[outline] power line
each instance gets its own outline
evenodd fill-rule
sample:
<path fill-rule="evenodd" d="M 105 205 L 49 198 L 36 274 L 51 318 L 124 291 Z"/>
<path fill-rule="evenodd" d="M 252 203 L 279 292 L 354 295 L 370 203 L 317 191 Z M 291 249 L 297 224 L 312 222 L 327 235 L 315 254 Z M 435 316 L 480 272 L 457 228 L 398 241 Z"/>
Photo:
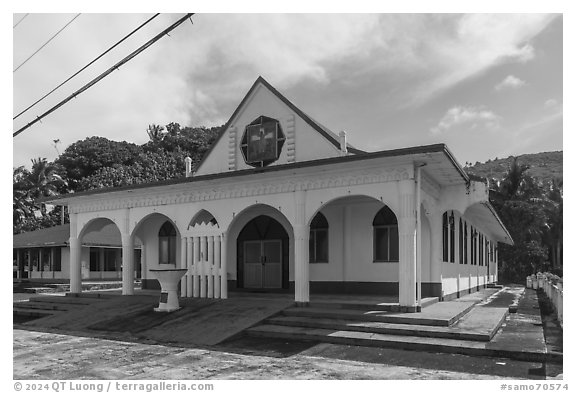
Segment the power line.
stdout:
<path fill-rule="evenodd" d="M 13 24 L 13 29 L 15 29 L 29 14 L 30 13 L 26 13 L 14 26 Z"/>
<path fill-rule="evenodd" d="M 57 36 L 77 18 L 82 14 L 79 13 L 74 17 L 64 26 L 57 32 L 47 41 L 39 48 L 26 59 L 26 60 L 13 70 L 13 74 L 15 72 L 27 62 L 34 56 L 50 42 Z"/>
<path fill-rule="evenodd" d="M 16 115 L 13 119 L 14 120 L 42 101 L 51 94 L 72 79 L 95 62 L 101 58 L 120 44 L 138 31 L 143 27 L 161 14 L 157 13 L 142 24 L 111 47 L 93 60 L 81 69 L 53 89 L 35 102 L 22 111 Z"/>
<path fill-rule="evenodd" d="M 100 81 L 115 70 L 118 70 L 120 66 L 125 64 L 149 47 L 165 35 L 166 35 L 181 24 L 187 19 L 191 17 L 195 13 L 188 13 L 183 17 L 153 38 L 116 64 L 81 88 L 65 99 L 38 117 L 33 121 L 13 133 L 13 137 L 18 135 L 28 128 L 68 102 Z"/>

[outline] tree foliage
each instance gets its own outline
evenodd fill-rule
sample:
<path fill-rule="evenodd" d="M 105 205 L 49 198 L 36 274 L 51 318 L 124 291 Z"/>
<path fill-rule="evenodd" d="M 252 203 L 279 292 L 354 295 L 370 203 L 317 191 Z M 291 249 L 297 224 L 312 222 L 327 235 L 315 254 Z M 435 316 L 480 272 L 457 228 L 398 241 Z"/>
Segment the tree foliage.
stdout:
<path fill-rule="evenodd" d="M 43 158 L 33 159 L 31 170 L 21 167 L 13 169 L 13 232 L 17 233 L 57 225 L 60 221 L 60 208 L 51 210 L 36 201 L 40 198 L 71 192 L 76 192 L 99 188 L 118 187 L 134 184 L 152 183 L 185 176 L 185 157 L 191 157 L 194 166 L 198 164 L 216 138 L 221 127 L 182 127 L 177 123 L 170 123 L 165 127 L 153 124 L 149 125 L 146 131 L 150 140 L 142 145 L 125 142 L 118 142 L 99 137 L 90 137 L 72 144 L 52 163 Z"/>
<path fill-rule="evenodd" d="M 79 183 L 82 179 L 92 175 L 102 168 L 134 164 L 136 158 L 142 151 L 142 147 L 132 143 L 112 141 L 102 137 L 93 136 L 76 142 L 70 145 L 57 159 L 55 163 L 62 165 L 66 172 L 66 178 L 68 179 L 70 190 L 76 191 Z"/>
<path fill-rule="evenodd" d="M 15 233 L 42 228 L 55 225 L 58 221 L 59 213 L 59 209 L 48 211 L 45 206 L 36 202 L 39 198 L 53 196 L 66 191 L 67 183 L 61 174 L 65 171 L 58 165 L 49 162 L 44 158 L 32 159 L 32 166 L 30 172 L 22 166 L 13 169 L 13 232 Z"/>
<path fill-rule="evenodd" d="M 511 162 L 507 172 L 501 181 L 494 181 L 495 188 L 490 195 L 490 199 L 514 241 L 514 245 L 501 245 L 499 254 L 502 265 L 500 272 L 502 279 L 514 282 L 523 282 L 526 276 L 541 271 L 553 271 L 561 274 L 562 256 L 562 192 L 561 187 L 556 181 L 546 182 L 538 182 L 528 174 L 529 166 L 519 163 L 515 157 Z"/>

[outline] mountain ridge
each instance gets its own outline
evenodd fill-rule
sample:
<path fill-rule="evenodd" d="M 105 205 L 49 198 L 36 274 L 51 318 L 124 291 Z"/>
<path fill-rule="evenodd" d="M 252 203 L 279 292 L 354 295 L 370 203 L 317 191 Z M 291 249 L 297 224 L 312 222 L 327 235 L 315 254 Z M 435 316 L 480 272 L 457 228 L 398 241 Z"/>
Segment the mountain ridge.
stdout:
<path fill-rule="evenodd" d="M 529 167 L 527 173 L 537 179 L 538 181 L 545 182 L 553 180 L 563 182 L 563 151 L 545 152 L 525 154 L 516 156 L 519 164 L 528 165 Z M 464 168 L 467 173 L 474 175 L 492 179 L 501 180 L 505 175 L 509 168 L 514 156 L 510 156 L 506 158 L 499 158 L 491 159 L 483 163 L 477 162 L 473 165 L 467 162 Z"/>

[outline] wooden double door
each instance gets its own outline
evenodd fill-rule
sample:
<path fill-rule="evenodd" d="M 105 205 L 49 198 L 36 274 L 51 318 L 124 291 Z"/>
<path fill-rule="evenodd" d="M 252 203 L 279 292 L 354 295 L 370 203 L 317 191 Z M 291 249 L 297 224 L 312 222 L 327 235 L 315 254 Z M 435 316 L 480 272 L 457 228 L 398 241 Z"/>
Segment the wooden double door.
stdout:
<path fill-rule="evenodd" d="M 254 240 L 254 241 L 244 241 L 244 287 L 256 289 L 277 289 L 282 288 L 282 240 Z"/>

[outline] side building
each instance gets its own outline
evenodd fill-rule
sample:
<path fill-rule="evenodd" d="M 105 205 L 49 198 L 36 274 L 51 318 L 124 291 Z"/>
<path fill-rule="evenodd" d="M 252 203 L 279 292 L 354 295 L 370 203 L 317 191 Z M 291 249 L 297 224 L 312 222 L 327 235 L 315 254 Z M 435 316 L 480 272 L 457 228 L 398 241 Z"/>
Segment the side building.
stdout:
<path fill-rule="evenodd" d="M 66 224 L 19 234 L 13 236 L 13 278 L 55 283 L 68 282 L 70 278 L 70 249 L 69 245 L 70 225 Z M 122 276 L 122 252 L 120 232 L 112 225 L 105 225 L 86 236 L 85 242 L 80 252 L 81 274 L 83 280 L 120 280 Z M 140 278 L 140 246 L 136 245 L 134 249 L 135 268 L 134 273 L 134 278 Z"/>

